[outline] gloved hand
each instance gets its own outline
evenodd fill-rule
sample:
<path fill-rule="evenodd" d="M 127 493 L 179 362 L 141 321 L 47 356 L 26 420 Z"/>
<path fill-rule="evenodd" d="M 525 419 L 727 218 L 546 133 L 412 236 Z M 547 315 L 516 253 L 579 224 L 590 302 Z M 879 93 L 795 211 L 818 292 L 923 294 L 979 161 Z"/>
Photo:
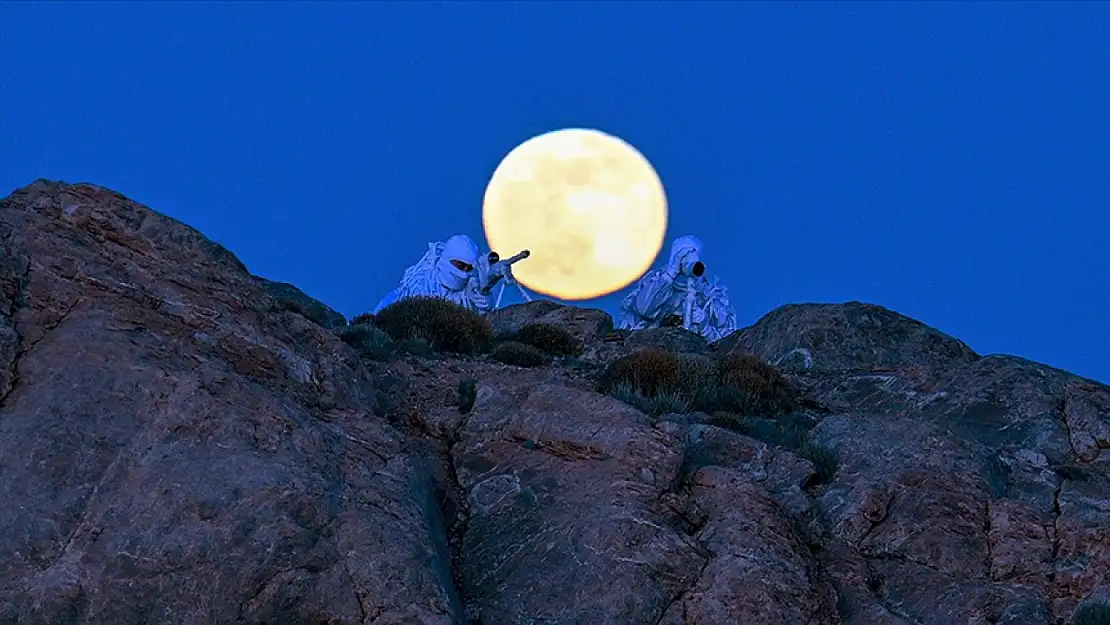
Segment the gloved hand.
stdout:
<path fill-rule="evenodd" d="M 673 263 L 668 265 L 664 272 L 664 276 L 668 281 L 673 282 L 681 275 L 686 268 L 687 261 L 694 252 L 693 248 L 682 251 L 675 259 Z"/>

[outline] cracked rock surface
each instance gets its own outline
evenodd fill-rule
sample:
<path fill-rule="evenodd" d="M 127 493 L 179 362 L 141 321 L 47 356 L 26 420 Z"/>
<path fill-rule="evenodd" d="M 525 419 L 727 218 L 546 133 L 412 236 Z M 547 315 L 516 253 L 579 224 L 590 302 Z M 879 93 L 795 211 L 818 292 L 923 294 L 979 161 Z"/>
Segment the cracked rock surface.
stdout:
<path fill-rule="evenodd" d="M 252 276 L 232 254 L 188 227 L 101 187 L 38 181 L 2 200 L 0 215 L 0 624 L 276 623 L 285 624 L 633 625 L 1067 623 L 1078 605 L 1105 597 L 1110 583 L 1110 387 L 1042 365 L 1008 356 L 980 356 L 952 337 L 879 306 L 859 303 L 784 306 L 712 347 L 676 328 L 619 334 L 604 312 L 537 302 L 497 312 L 494 327 L 505 333 L 532 319 L 563 325 L 584 342 L 583 356 L 527 370 L 483 357 L 399 358 L 384 364 L 363 359 L 334 334 L 346 320 L 292 286 Z M 835 451 L 840 463 L 831 481 L 814 486 L 815 465 L 795 452 L 692 419 L 655 419 L 593 389 L 598 366 L 629 350 L 654 345 L 695 353 L 736 350 L 755 353 L 782 369 L 801 391 L 815 425 L 808 438 Z M 457 387 L 464 379 L 476 382 L 473 407 L 460 413 Z"/>

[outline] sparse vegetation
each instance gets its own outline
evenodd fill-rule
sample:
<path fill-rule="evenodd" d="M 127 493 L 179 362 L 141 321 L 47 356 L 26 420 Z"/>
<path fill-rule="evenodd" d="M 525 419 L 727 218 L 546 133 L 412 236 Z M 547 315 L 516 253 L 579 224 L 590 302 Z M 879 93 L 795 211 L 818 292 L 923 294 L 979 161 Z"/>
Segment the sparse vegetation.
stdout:
<path fill-rule="evenodd" d="M 374 324 L 408 349 L 406 343 L 414 339 L 424 339 L 432 350 L 455 353 L 472 354 L 486 351 L 492 339 L 493 333 L 488 321 L 480 315 L 454 303 L 438 297 L 421 296 L 400 299 L 380 310 L 374 319 Z"/>
<path fill-rule="evenodd" d="M 813 463 L 816 473 L 806 487 L 813 487 L 831 482 L 834 478 L 839 465 L 839 457 L 833 450 L 807 439 L 799 451 L 800 455 Z"/>
<path fill-rule="evenodd" d="M 400 342 L 401 347 L 405 352 L 418 357 L 429 358 L 435 356 L 436 350 L 431 341 L 427 336 L 420 332 L 414 332 L 413 335 Z"/>
<path fill-rule="evenodd" d="M 493 351 L 491 355 L 494 359 L 506 364 L 522 367 L 533 367 L 541 365 L 547 362 L 547 358 L 543 351 L 533 346 L 516 341 L 506 341 L 499 344 Z"/>
<path fill-rule="evenodd" d="M 620 388 L 637 393 L 649 398 L 661 394 L 673 394 L 683 396 L 692 401 L 699 390 L 700 382 L 694 380 L 693 371 L 683 371 L 684 359 L 673 352 L 656 348 L 649 348 L 635 351 L 616 360 L 610 364 L 602 375 L 600 382 L 602 392 L 611 393 Z"/>
<path fill-rule="evenodd" d="M 813 424 L 808 417 L 796 412 L 798 400 L 790 384 L 773 366 L 751 355 L 729 354 L 717 358 L 688 354 L 677 354 L 661 348 L 649 348 L 636 351 L 614 361 L 601 376 L 600 390 L 652 416 L 698 410 L 709 413 L 714 424 L 793 451 L 814 464 L 816 473 L 810 486 L 831 481 L 837 468 L 838 458 L 834 452 L 810 440 L 808 433 Z"/>
<path fill-rule="evenodd" d="M 291 312 L 299 315 L 318 325 L 326 327 L 332 327 L 345 324 L 341 316 L 335 320 L 329 319 L 329 311 L 323 304 L 286 295 L 275 295 L 271 301 L 270 310 L 277 312 Z"/>
<path fill-rule="evenodd" d="M 274 297 L 271 303 L 271 310 L 277 312 L 284 311 L 293 312 L 308 317 L 308 312 L 304 305 L 299 301 L 295 299 L 287 297 Z"/>
<path fill-rule="evenodd" d="M 610 394 L 615 398 L 633 407 L 650 416 L 656 417 L 671 413 L 682 414 L 688 413 L 690 408 L 687 400 L 677 394 L 666 392 L 650 396 L 644 394 L 630 385 L 624 384 L 613 389 Z"/>
<path fill-rule="evenodd" d="M 469 413 L 472 409 L 476 398 L 476 381 L 472 379 L 459 380 L 457 391 L 458 391 L 459 403 L 458 408 L 460 413 L 465 414 Z"/>
<path fill-rule="evenodd" d="M 604 333 L 598 338 L 603 342 L 622 342 L 631 334 L 632 330 L 622 329 L 611 329 Z"/>
<path fill-rule="evenodd" d="M 807 486 L 811 487 L 830 482 L 834 476 L 839 465 L 839 459 L 835 452 L 811 439 L 809 433 L 814 424 L 807 415 L 791 412 L 774 419 L 744 416 L 729 411 L 717 411 L 712 414 L 712 424 L 732 430 L 774 446 L 785 448 L 808 460 L 814 465 L 815 474 Z"/>
<path fill-rule="evenodd" d="M 532 346 L 549 354 L 559 356 L 576 356 L 581 354 L 583 347 L 581 342 L 564 327 L 560 325 L 547 323 L 529 323 L 524 326 L 516 333 L 515 340 L 526 345 Z"/>
<path fill-rule="evenodd" d="M 797 408 L 797 401 L 793 390 L 786 379 L 773 367 L 754 356 L 739 354 L 727 354 L 718 358 L 689 354 L 677 354 L 661 348 L 649 348 L 636 351 L 616 360 L 608 367 L 601 380 L 602 392 L 608 392 L 621 386 L 626 386 L 648 397 L 664 393 L 675 394 L 685 399 L 692 408 L 707 412 L 724 411 L 745 415 L 773 417 L 788 413 Z"/>
<path fill-rule="evenodd" d="M 375 315 L 371 313 L 361 313 L 363 314 L 356 315 L 350 322 L 351 325 L 357 325 L 361 324 L 368 325 L 374 325 L 375 319 Z"/>
<path fill-rule="evenodd" d="M 716 373 L 717 379 L 699 403 L 706 408 L 736 412 L 745 415 L 755 415 L 771 417 L 787 414 L 797 408 L 798 402 L 794 391 L 788 382 L 776 368 L 753 355 L 734 353 L 728 353 L 717 359 Z"/>
<path fill-rule="evenodd" d="M 360 353 L 373 360 L 382 361 L 388 360 L 395 351 L 396 345 L 389 335 L 380 329 L 366 324 L 359 323 L 347 327 L 340 334 L 341 340 L 355 348 Z"/>
<path fill-rule="evenodd" d="M 1110 625 L 1110 604 L 1102 602 L 1086 602 L 1077 609 L 1072 618 L 1071 625 Z"/>

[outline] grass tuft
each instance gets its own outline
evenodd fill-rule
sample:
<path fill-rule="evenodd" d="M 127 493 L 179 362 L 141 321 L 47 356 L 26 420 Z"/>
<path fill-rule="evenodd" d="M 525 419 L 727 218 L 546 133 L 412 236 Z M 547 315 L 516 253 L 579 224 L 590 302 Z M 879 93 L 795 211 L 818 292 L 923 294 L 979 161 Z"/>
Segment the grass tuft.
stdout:
<path fill-rule="evenodd" d="M 579 356 L 583 350 L 583 344 L 563 326 L 555 324 L 534 322 L 524 325 L 515 335 L 515 340 L 521 343 L 532 346 L 549 354 L 557 356 Z"/>
<path fill-rule="evenodd" d="M 379 311 L 374 319 L 375 325 L 383 330 L 396 341 L 407 342 L 417 339 L 424 341 L 432 351 L 468 354 L 485 352 L 489 348 L 493 334 L 490 324 L 484 317 L 466 308 L 442 298 L 422 296 L 400 299 Z"/>
<path fill-rule="evenodd" d="M 545 364 L 548 359 L 544 352 L 534 346 L 515 341 L 506 341 L 499 344 L 493 351 L 491 355 L 495 360 L 507 364 L 520 367 L 533 367 Z"/>

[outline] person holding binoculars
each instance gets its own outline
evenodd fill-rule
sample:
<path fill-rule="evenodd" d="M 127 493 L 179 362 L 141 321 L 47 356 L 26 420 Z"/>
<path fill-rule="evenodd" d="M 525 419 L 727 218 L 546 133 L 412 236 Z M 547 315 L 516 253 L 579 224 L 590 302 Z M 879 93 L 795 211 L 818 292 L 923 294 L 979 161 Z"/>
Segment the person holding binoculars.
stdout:
<path fill-rule="evenodd" d="M 710 342 L 720 339 L 737 329 L 735 312 L 728 299 L 727 288 L 705 278 L 706 267 L 702 259 L 703 244 L 696 236 L 688 235 L 677 238 L 672 245 L 668 263 L 665 268 L 649 271 L 622 302 L 620 328 L 634 330 L 669 325 L 668 319 L 677 319 L 682 327 L 701 335 Z"/>

